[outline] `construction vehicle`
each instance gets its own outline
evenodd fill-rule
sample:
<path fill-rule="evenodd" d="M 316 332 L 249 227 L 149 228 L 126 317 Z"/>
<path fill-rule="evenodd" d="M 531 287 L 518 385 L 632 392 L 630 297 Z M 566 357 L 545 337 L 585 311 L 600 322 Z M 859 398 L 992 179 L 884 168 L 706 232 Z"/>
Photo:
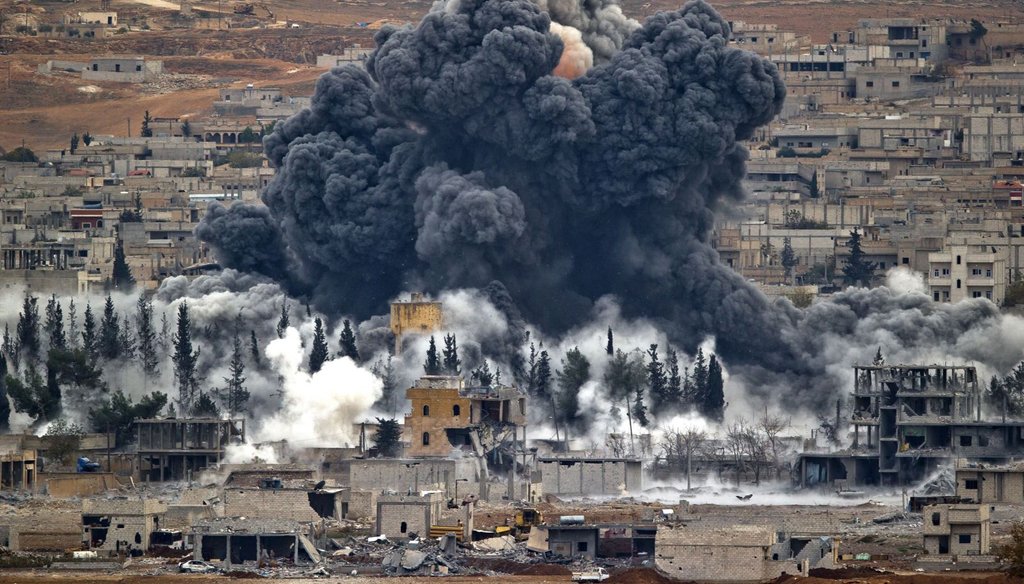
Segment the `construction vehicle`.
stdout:
<path fill-rule="evenodd" d="M 517 540 L 526 540 L 533 526 L 541 524 L 543 520 L 542 514 L 534 508 L 524 508 L 517 510 L 514 519 L 513 534 Z"/>
<path fill-rule="evenodd" d="M 249 16 L 259 16 L 256 12 L 257 8 L 262 9 L 265 13 L 266 18 L 272 20 L 276 17 L 265 2 L 247 2 L 245 3 L 238 3 L 234 5 L 233 10 L 234 14 Z"/>

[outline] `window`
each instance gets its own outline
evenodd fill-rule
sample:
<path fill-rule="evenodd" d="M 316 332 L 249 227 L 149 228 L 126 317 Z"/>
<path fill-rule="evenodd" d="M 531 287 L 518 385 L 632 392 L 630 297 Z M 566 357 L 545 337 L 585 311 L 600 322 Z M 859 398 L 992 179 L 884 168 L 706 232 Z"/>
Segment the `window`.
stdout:
<path fill-rule="evenodd" d="M 909 259 L 908 257 L 904 257 L 903 259 L 902 257 L 902 264 L 905 265 L 909 265 Z"/>
<path fill-rule="evenodd" d="M 400 525 L 400 532 L 404 534 L 405 533 L 407 533 L 408 529 L 407 522 L 402 521 Z"/>
<path fill-rule="evenodd" d="M 972 298 L 981 298 L 981 292 L 976 290 L 972 292 Z"/>
<path fill-rule="evenodd" d="M 961 280 L 959 279 L 957 279 L 956 283 L 956 287 L 957 289 L 961 289 Z"/>
<path fill-rule="evenodd" d="M 121 65 L 119 64 L 115 64 L 115 72 L 120 72 L 121 70 Z"/>
<path fill-rule="evenodd" d="M 98 71 L 98 64 L 94 63 L 92 65 L 92 71 Z"/>
<path fill-rule="evenodd" d="M 987 290 L 986 292 L 985 290 L 985 297 L 990 300 L 992 300 L 992 292 L 991 290 Z"/>
<path fill-rule="evenodd" d="M 950 274 L 950 269 L 948 268 L 943 268 L 941 271 L 943 276 L 949 276 Z"/>
<path fill-rule="evenodd" d="M 985 271 L 985 277 L 990 278 L 992 277 L 992 272 L 991 268 L 987 268 Z"/>
<path fill-rule="evenodd" d="M 934 269 L 933 272 L 933 276 L 935 277 L 939 277 L 940 273 L 939 269 Z"/>
<path fill-rule="evenodd" d="M 430 444 L 430 436 L 429 432 L 424 432 L 422 435 L 422 445 L 427 446 Z"/>
<path fill-rule="evenodd" d="M 965 482 L 965 489 L 970 490 L 978 490 L 978 479 L 966 479 Z"/>
<path fill-rule="evenodd" d="M 933 300 L 937 302 L 940 301 L 940 295 L 938 291 L 935 291 L 933 294 Z"/>
<path fill-rule="evenodd" d="M 970 544 L 972 539 L 972 538 L 971 534 L 960 534 L 959 537 L 959 543 L 962 544 Z"/>
<path fill-rule="evenodd" d="M 961 266 L 962 258 L 960 255 L 957 255 L 956 258 L 956 264 Z"/>
<path fill-rule="evenodd" d="M 966 435 L 960 435 L 959 440 L 960 446 L 972 446 L 972 436 Z"/>
<path fill-rule="evenodd" d="M 874 86 L 874 82 L 872 81 L 867 81 L 866 83 L 866 87 L 871 88 L 875 87 Z"/>
<path fill-rule="evenodd" d="M 422 408 L 422 415 L 425 417 L 429 417 L 429 405 L 424 405 Z"/>
<path fill-rule="evenodd" d="M 933 512 L 931 520 L 933 526 L 937 526 L 940 525 L 941 521 L 941 514 L 937 512 Z"/>
<path fill-rule="evenodd" d="M 981 276 L 982 272 L 983 271 L 979 268 L 972 268 L 971 272 L 972 276 Z"/>
<path fill-rule="evenodd" d="M 142 66 L 137 64 L 135 68 L 136 72 L 141 72 L 142 70 Z"/>
<path fill-rule="evenodd" d="M 896 54 L 896 58 L 903 58 L 903 52 L 897 52 Z"/>
<path fill-rule="evenodd" d="M 457 405 L 453 405 L 452 412 L 453 416 L 457 417 L 461 415 L 461 410 L 460 405 L 456 404 Z"/>
<path fill-rule="evenodd" d="M 588 550 L 588 542 L 582 541 L 576 543 L 576 551 L 579 552 L 587 552 Z"/>
<path fill-rule="evenodd" d="M 893 81 L 892 80 L 891 85 L 893 88 L 897 88 L 900 87 L 900 82 L 898 81 Z"/>
<path fill-rule="evenodd" d="M 123 524 L 117 524 L 117 529 L 124 529 L 125 525 Z"/>

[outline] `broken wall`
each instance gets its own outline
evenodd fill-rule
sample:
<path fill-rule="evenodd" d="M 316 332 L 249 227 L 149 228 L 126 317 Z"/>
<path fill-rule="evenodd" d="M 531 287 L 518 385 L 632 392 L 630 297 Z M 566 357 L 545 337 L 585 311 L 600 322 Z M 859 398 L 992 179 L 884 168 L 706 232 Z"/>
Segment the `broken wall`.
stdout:
<path fill-rule="evenodd" d="M 539 461 L 538 465 L 542 479 L 542 489 L 545 494 L 568 495 L 619 495 L 642 490 L 642 468 L 640 460 L 604 459 L 549 459 Z"/>
<path fill-rule="evenodd" d="M 307 490 L 301 489 L 271 489 L 225 488 L 223 495 L 224 515 L 228 517 L 247 517 L 271 519 L 292 519 L 298 521 L 317 521 L 321 518 L 310 506 Z"/>

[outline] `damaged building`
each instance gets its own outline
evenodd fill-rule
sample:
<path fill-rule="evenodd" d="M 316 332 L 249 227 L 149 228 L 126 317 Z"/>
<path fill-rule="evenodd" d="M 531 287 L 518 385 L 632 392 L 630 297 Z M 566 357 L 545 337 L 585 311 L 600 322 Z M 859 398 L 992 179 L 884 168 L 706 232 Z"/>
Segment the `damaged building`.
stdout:
<path fill-rule="evenodd" d="M 804 487 L 825 484 L 870 485 L 890 486 L 911 484 L 922 480 L 954 457 L 995 464 L 1004 463 L 1022 452 L 1024 445 L 1024 422 L 981 420 L 982 395 L 976 370 L 968 366 L 910 365 L 854 366 L 855 387 L 852 393 L 852 414 L 848 422 L 853 446 L 842 451 L 802 453 L 798 461 L 799 483 Z"/>
<path fill-rule="evenodd" d="M 922 511 L 923 521 L 923 546 L 927 554 L 934 555 L 973 556 L 989 554 L 991 548 L 990 537 L 991 522 L 988 505 L 966 504 L 926 506 Z"/>
<path fill-rule="evenodd" d="M 654 555 L 657 530 L 657 526 L 653 524 L 585 524 L 581 522 L 573 525 L 571 521 L 553 525 L 543 525 L 531 527 L 526 549 L 539 553 L 547 553 L 566 558 L 591 560 L 613 558 L 628 558 Z"/>
<path fill-rule="evenodd" d="M 643 488 L 643 472 L 641 460 L 628 458 L 601 458 L 557 457 L 557 458 L 538 458 L 537 465 L 541 475 L 543 493 L 559 495 L 612 495 L 617 496 L 633 492 L 640 492 Z"/>
<path fill-rule="evenodd" d="M 1020 505 L 1024 504 L 1024 465 L 1018 464 L 995 467 L 974 463 L 967 466 L 958 467 L 955 471 L 956 495 L 961 501 L 986 504 L 1005 504 Z"/>
<path fill-rule="evenodd" d="M 29 449 L 18 449 L 18 450 L 0 453 L 0 491 L 34 491 L 36 487 L 37 475 L 37 451 Z"/>
<path fill-rule="evenodd" d="M 227 517 L 199 520 L 192 526 L 192 536 L 194 544 L 193 559 L 214 562 L 225 568 L 248 564 L 255 566 L 305 565 L 321 562 L 321 557 L 313 543 L 311 526 L 294 520 L 272 519 L 260 519 L 240 517 Z"/>
<path fill-rule="evenodd" d="M 664 525 L 657 530 L 655 564 L 666 574 L 680 579 L 704 581 L 764 581 L 774 579 L 784 573 L 807 576 L 812 568 L 833 568 L 837 561 L 837 546 L 832 538 L 818 535 L 792 536 L 777 531 L 772 526 L 754 525 L 717 525 L 704 526 L 699 523 Z"/>
<path fill-rule="evenodd" d="M 85 548 L 114 554 L 140 555 L 150 548 L 152 534 L 160 528 L 161 517 L 167 510 L 167 504 L 153 499 L 140 499 L 115 498 L 113 499 L 83 499 L 82 504 L 82 543 Z"/>
<path fill-rule="evenodd" d="M 215 418 L 137 419 L 137 466 L 140 480 L 147 482 L 188 480 L 222 460 L 226 449 L 229 445 L 245 442 L 245 419 L 222 420 Z"/>
<path fill-rule="evenodd" d="M 522 445 L 525 438 L 526 412 L 526 394 L 514 386 L 470 387 L 461 376 L 423 376 L 406 392 L 412 408 L 405 420 L 405 432 L 410 444 L 405 455 L 412 457 L 450 457 L 456 450 L 476 458 L 479 469 L 480 496 L 486 499 L 489 469 L 495 469 L 514 477 L 525 469 L 525 450 Z M 516 482 L 510 480 L 510 491 L 515 489 Z M 521 495 L 527 496 L 524 487 Z"/>

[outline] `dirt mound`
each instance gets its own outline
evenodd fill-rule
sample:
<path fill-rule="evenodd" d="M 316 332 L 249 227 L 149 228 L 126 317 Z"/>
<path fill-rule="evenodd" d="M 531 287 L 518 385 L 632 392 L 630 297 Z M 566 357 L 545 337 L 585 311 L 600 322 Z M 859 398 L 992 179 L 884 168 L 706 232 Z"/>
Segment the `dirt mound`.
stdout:
<path fill-rule="evenodd" d="M 816 568 L 809 570 L 809 576 L 819 578 L 831 580 L 841 580 L 851 578 L 859 578 L 875 576 L 889 573 L 868 567 L 846 567 L 833 569 L 821 568 Z"/>
<path fill-rule="evenodd" d="M 515 573 L 518 575 L 532 575 L 536 576 L 547 575 L 552 575 L 556 576 L 561 575 L 567 575 L 571 574 L 571 570 L 567 566 L 552 564 L 533 564 L 525 567 L 517 572 Z"/>
<path fill-rule="evenodd" d="M 605 582 L 608 584 L 679 584 L 684 581 L 673 579 L 652 568 L 631 568 L 613 573 Z"/>

